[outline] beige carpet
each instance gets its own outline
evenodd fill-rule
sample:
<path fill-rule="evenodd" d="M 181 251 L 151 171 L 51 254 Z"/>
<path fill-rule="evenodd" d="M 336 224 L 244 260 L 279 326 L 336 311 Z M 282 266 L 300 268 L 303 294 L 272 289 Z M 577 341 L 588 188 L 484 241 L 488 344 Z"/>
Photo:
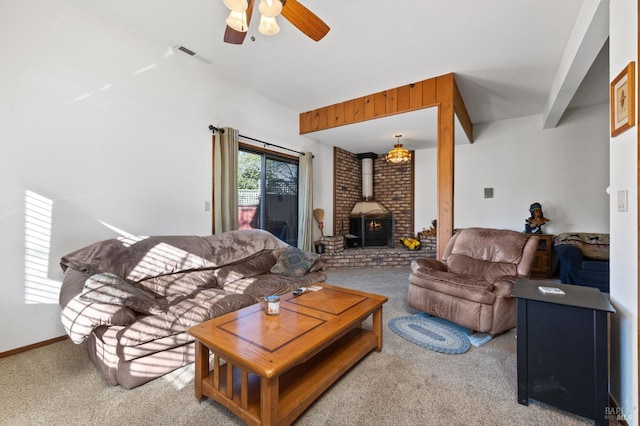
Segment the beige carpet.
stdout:
<path fill-rule="evenodd" d="M 447 355 L 426 350 L 399 337 L 386 326 L 390 318 L 416 313 L 406 303 L 408 269 L 358 269 L 329 270 L 328 282 L 386 295 L 390 298 L 384 308 L 384 345 L 381 353 L 372 353 L 357 365 L 313 404 L 297 421 L 298 425 L 570 425 L 594 424 L 587 420 L 539 403 L 524 406 L 517 403 L 515 330 L 496 337 L 485 345 L 460 355 Z M 198 404 L 193 395 L 193 366 L 187 366 L 173 373 L 132 390 L 106 385 L 81 348 L 67 340 L 52 345 L 0 360 L 0 425 L 233 425 L 242 423 L 227 410 L 208 400 Z"/>

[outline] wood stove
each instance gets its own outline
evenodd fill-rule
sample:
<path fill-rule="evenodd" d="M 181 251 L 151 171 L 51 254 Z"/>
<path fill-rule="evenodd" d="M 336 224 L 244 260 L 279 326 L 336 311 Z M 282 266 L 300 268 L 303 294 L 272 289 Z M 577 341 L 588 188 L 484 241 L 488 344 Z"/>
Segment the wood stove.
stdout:
<path fill-rule="evenodd" d="M 365 247 L 378 246 L 385 246 L 394 247 L 395 243 L 394 232 L 395 222 L 393 213 L 387 213 L 376 215 L 362 215 L 356 216 L 352 215 L 349 220 L 349 232 L 351 236 L 357 237 L 357 240 L 353 246 Z"/>
<path fill-rule="evenodd" d="M 351 213 L 349 220 L 349 235 L 347 235 L 347 248 L 377 246 L 387 246 L 394 247 L 395 221 L 394 214 L 388 210 L 380 203 L 373 199 L 373 161 L 378 155 L 374 153 L 357 154 L 362 163 L 362 200 L 356 203 Z"/>

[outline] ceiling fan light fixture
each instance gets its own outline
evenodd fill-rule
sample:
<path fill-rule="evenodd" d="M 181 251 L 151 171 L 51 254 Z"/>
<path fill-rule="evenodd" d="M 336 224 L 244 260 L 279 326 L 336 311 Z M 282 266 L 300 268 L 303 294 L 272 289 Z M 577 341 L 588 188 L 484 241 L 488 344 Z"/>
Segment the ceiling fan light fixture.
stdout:
<path fill-rule="evenodd" d="M 262 15 L 260 21 L 258 29 L 259 32 L 264 35 L 273 35 L 277 34 L 280 30 L 275 17 L 269 17 Z"/>
<path fill-rule="evenodd" d="M 411 153 L 405 148 L 403 146 L 400 142 L 401 134 L 394 135 L 398 140 L 397 144 L 395 144 L 393 149 L 387 154 L 385 158 L 387 162 L 396 164 L 403 163 L 407 162 L 411 160 Z"/>
<path fill-rule="evenodd" d="M 259 4 L 259 11 L 262 16 L 269 17 L 275 17 L 279 15 L 282 11 L 283 6 L 281 0 L 261 0 Z"/>
<path fill-rule="evenodd" d="M 225 22 L 231 28 L 239 32 L 247 32 L 248 28 L 246 16 L 246 12 L 239 12 L 231 11 L 228 17 Z"/>
<path fill-rule="evenodd" d="M 246 0 L 223 0 L 224 3 L 226 7 L 235 12 L 243 12 L 247 10 L 248 6 L 248 1 Z"/>

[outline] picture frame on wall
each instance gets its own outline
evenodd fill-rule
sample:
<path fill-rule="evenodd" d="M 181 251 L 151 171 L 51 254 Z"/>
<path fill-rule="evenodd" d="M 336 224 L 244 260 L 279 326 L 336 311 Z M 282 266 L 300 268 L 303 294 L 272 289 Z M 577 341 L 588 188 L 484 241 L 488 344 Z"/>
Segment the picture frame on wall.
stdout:
<path fill-rule="evenodd" d="M 610 103 L 611 103 L 610 111 L 611 117 L 611 137 L 617 136 L 635 125 L 635 62 L 630 62 L 618 75 L 611 83 Z"/>

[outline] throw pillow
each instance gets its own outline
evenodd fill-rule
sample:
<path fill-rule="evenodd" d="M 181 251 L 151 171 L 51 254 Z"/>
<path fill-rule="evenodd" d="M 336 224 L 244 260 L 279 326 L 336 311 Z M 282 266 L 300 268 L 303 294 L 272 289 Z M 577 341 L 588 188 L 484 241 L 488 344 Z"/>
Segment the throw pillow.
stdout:
<path fill-rule="evenodd" d="M 152 295 L 146 291 L 135 287 L 114 274 L 108 273 L 91 275 L 85 282 L 83 291 L 79 299 L 88 302 L 93 302 L 114 305 L 126 306 L 138 312 L 150 315 L 155 315 L 164 312 L 162 308 Z"/>
<path fill-rule="evenodd" d="M 275 265 L 271 268 L 270 272 L 287 276 L 296 277 L 304 276 L 318 259 L 321 257 L 317 254 L 301 250 L 295 247 L 287 247 L 280 255 Z"/>
<path fill-rule="evenodd" d="M 321 260 L 317 260 L 312 266 L 309 270 L 309 272 L 316 272 L 324 270 L 324 269 L 326 265 L 324 264 L 326 263 Z"/>

